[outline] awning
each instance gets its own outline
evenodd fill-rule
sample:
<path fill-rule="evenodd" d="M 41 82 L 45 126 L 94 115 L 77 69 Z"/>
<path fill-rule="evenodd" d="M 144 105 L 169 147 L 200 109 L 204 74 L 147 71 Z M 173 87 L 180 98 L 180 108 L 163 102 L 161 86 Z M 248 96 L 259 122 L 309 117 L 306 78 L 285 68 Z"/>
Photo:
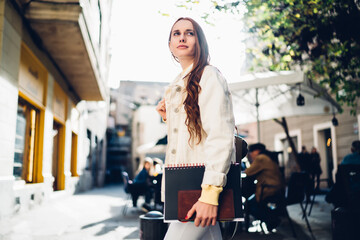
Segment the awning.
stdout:
<path fill-rule="evenodd" d="M 242 81 L 229 83 L 229 87 L 233 98 L 234 111 L 236 124 L 240 124 L 260 121 L 283 117 L 330 114 L 338 112 L 341 108 L 339 104 L 328 94 L 326 90 L 304 76 L 303 72 L 297 72 L 288 71 L 284 72 L 273 72 L 250 74 L 242 77 Z M 300 94 L 304 97 L 305 103 L 303 106 L 297 106 L 297 100 Z"/>

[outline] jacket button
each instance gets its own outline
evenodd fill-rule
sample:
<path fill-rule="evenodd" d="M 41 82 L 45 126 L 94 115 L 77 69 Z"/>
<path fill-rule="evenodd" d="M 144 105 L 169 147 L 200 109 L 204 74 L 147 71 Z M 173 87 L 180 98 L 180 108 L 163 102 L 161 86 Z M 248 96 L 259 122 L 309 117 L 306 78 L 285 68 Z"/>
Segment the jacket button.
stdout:
<path fill-rule="evenodd" d="M 176 89 L 177 92 L 180 92 L 181 91 L 181 87 L 179 85 Z"/>
<path fill-rule="evenodd" d="M 176 149 L 172 149 L 171 152 L 173 154 L 177 153 L 176 152 Z"/>
<path fill-rule="evenodd" d="M 174 133 L 177 133 L 178 131 L 177 127 L 176 129 L 175 127 L 173 130 Z"/>
<path fill-rule="evenodd" d="M 176 113 L 180 112 L 179 111 L 179 108 L 175 108 L 174 111 Z"/>

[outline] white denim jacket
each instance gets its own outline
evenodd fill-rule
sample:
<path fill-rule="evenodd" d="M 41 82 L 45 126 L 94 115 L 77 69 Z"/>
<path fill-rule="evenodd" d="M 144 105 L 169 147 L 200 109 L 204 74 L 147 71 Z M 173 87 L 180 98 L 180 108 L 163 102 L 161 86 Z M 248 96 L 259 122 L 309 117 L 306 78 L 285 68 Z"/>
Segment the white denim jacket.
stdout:
<path fill-rule="evenodd" d="M 198 145 L 196 139 L 189 142 L 189 132 L 185 124 L 186 114 L 183 103 L 186 97 L 185 81 L 184 77 L 189 73 L 193 66 L 191 66 L 178 76 L 165 90 L 166 117 L 168 136 L 168 144 L 166 154 L 165 165 L 203 163 L 206 165 L 202 184 L 225 187 L 226 181 L 226 175 L 229 169 L 231 162 L 235 162 L 234 133 L 234 125 L 235 127 L 231 95 L 226 80 L 216 67 L 210 66 L 205 66 L 200 82 L 201 89 L 198 99 L 202 128 L 202 140 Z M 162 188 L 162 200 L 164 200 L 164 192 L 165 186 L 163 181 Z M 166 181 L 166 175 L 163 179 Z"/>

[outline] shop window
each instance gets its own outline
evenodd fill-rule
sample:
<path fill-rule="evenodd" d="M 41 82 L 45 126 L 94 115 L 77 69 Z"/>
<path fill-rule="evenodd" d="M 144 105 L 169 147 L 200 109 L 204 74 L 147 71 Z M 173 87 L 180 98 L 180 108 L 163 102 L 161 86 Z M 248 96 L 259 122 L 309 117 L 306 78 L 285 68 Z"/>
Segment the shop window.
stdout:
<path fill-rule="evenodd" d="M 35 159 L 36 151 L 38 143 L 36 140 L 38 133 L 39 125 L 38 127 L 39 110 L 20 98 L 19 100 L 18 107 L 16 125 L 15 149 L 13 173 L 16 179 L 22 179 L 28 182 L 34 182 L 34 173 Z"/>

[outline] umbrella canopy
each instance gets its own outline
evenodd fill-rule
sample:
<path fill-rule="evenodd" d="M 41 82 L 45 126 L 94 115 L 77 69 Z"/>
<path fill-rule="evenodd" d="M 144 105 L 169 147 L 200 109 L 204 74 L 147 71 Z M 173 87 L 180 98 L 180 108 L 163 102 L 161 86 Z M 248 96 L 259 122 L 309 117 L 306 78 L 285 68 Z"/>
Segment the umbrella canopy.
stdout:
<path fill-rule="evenodd" d="M 252 74 L 243 76 L 241 81 L 229 83 L 229 87 L 232 94 L 233 100 L 235 119 L 236 124 L 241 124 L 253 122 L 258 122 L 258 129 L 259 127 L 259 121 L 268 120 L 276 118 L 285 117 L 311 115 L 331 114 L 339 111 L 340 105 L 333 100 L 326 90 L 304 76 L 304 72 L 283 71 L 285 72 L 271 72 Z M 304 105 L 300 106 L 296 103 L 301 103 L 301 96 L 299 100 L 300 93 L 304 100 Z M 258 139 L 259 137 L 259 129 L 258 130 Z"/>
<path fill-rule="evenodd" d="M 156 143 L 156 145 L 166 145 L 168 143 L 167 139 L 167 135 L 163 136 L 165 137 L 159 139 Z"/>
<path fill-rule="evenodd" d="M 165 153 L 166 149 L 167 141 L 167 136 L 166 134 L 163 138 L 157 139 L 159 140 L 155 142 L 151 142 L 141 145 L 136 149 L 139 154 L 146 154 L 161 153 Z"/>
<path fill-rule="evenodd" d="M 155 142 L 151 142 L 151 143 L 144 144 L 136 148 L 137 153 L 140 154 L 150 154 L 161 153 L 165 153 L 166 151 L 166 145 L 160 144 L 162 145 L 156 145 Z"/>

